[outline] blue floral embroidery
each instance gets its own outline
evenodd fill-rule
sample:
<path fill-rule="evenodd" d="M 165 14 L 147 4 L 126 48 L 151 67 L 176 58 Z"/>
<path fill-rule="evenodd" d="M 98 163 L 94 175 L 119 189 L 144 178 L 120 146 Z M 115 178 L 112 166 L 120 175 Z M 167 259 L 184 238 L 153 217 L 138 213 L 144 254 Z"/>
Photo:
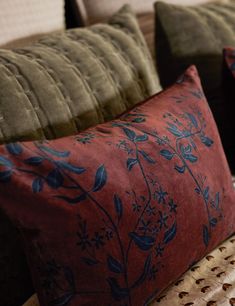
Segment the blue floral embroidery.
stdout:
<path fill-rule="evenodd" d="M 170 144 L 172 143 L 167 136 L 161 136 L 155 131 L 151 132 L 143 130 L 140 126 L 138 130 L 144 133 L 144 135 L 155 138 L 157 143 L 165 148 L 160 150 L 160 155 L 167 160 L 170 161 L 178 160 L 180 162 L 174 163 L 174 169 L 180 174 L 189 173 L 195 184 L 195 192 L 201 195 L 206 207 L 208 218 L 208 224 L 203 225 L 202 232 L 203 240 L 206 246 L 208 246 L 212 233 L 213 228 L 217 225 L 218 221 L 222 219 L 223 215 L 220 206 L 220 192 L 216 192 L 215 195 L 210 193 L 210 187 L 205 185 L 206 183 L 206 178 L 202 182 L 193 172 L 193 171 L 189 165 L 198 162 L 197 151 L 197 147 L 195 142 L 195 138 L 199 138 L 202 144 L 209 148 L 214 144 L 213 140 L 205 134 L 206 123 L 200 111 L 195 110 L 191 113 L 187 112 L 188 113 L 179 114 L 177 117 L 170 113 L 166 113 L 162 116 L 166 121 L 166 129 L 174 138 L 174 144 Z M 165 204 L 165 196 L 168 192 L 163 191 L 160 186 L 160 189 L 155 191 L 154 197 L 158 202 L 160 204 Z M 199 100 L 205 95 L 200 90 L 189 92 Z M 176 211 L 176 207 L 171 203 L 170 207 L 171 211 Z M 179 104 L 179 99 L 175 97 L 172 98 Z M 186 125 L 182 124 L 187 121 Z"/>
<path fill-rule="evenodd" d="M 93 138 L 94 140 L 95 136 L 93 133 L 81 133 L 77 138 L 76 136 L 76 140 L 81 143 L 84 144 L 90 144 Z"/>

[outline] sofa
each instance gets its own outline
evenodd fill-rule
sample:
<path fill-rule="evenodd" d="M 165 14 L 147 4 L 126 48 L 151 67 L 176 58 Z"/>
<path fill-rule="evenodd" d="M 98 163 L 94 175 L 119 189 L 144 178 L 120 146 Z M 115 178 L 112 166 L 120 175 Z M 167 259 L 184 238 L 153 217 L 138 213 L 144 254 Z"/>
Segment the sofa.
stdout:
<path fill-rule="evenodd" d="M 0 63 L 9 69 L 11 74 L 20 75 L 27 62 L 20 62 L 23 56 L 31 58 L 36 66 L 28 76 L 33 81 L 32 86 L 17 76 L 17 81 L 23 89 L 14 92 L 16 85 L 12 84 L 1 98 L 9 104 L 0 106 L 5 121 L 1 128 L 1 143 L 11 143 L 17 141 L 60 138 L 75 134 L 93 126 L 113 119 L 133 108 L 138 103 L 161 91 L 163 85 L 156 74 L 153 62 L 157 61 L 154 49 L 154 18 L 153 5 L 155 1 L 105 1 L 74 0 L 68 1 L 57 0 L 51 1 L 30 1 L 24 0 L 24 5 L 19 1 L 15 0 L 10 3 L 0 2 L 0 28 L 1 38 L 0 42 L 2 50 Z M 186 272 L 177 279 L 172 280 L 164 291 L 151 298 L 149 305 L 155 306 L 160 305 L 235 305 L 235 239 L 232 231 L 224 242 L 209 252 L 198 262 L 193 262 Z M 19 277 L 23 269 L 28 269 L 26 261 L 22 259 L 22 246 L 18 238 L 18 232 L 15 228 L 11 232 L 17 237 L 14 242 L 9 244 L 8 250 L 21 256 L 16 274 L 12 276 L 10 281 L 14 284 L 14 289 L 19 284 L 18 291 L 13 298 L 5 296 L 10 293 L 11 288 L 7 287 L 3 291 L 4 306 L 40 306 L 39 302 L 28 271 L 24 277 Z M 106 43 L 99 49 L 94 49 L 93 40 L 107 39 L 108 35 L 114 39 L 115 30 L 124 28 L 124 33 L 133 39 L 115 49 L 116 57 L 123 56 L 126 60 L 125 64 L 119 62 L 118 69 L 114 67 L 113 58 L 107 63 L 101 58 L 115 51 Z M 111 17 L 127 2 L 133 6 L 145 40 L 140 32 L 135 39 L 135 22 L 130 21 L 126 29 L 121 18 L 127 13 L 122 11 L 121 16 Z M 68 72 L 63 66 L 69 64 L 82 81 L 78 91 L 75 77 L 70 79 L 66 87 L 63 78 Z M 84 34 L 70 28 L 64 43 L 60 45 L 60 37 L 68 24 L 67 28 L 84 27 Z M 173 0 L 167 2 L 184 5 L 192 5 L 211 2 L 202 0 L 188 1 Z M 3 220 L 5 231 L 2 235 L 2 240 L 4 244 L 9 240 L 8 230 L 9 221 Z M 39 92 L 39 85 L 42 69 L 46 70 L 48 79 L 42 82 L 44 90 Z M 99 23 L 107 22 L 110 18 L 110 25 L 114 27 L 114 33 L 105 31 Z M 22 94 L 26 95 L 33 105 L 32 110 L 27 104 L 26 100 L 19 105 L 20 98 Z M 97 62 L 93 59 L 98 55 L 102 65 L 98 74 L 94 73 Z M 89 134 L 84 134 L 80 142 L 89 142 L 92 138 Z M 84 48 L 76 56 L 77 39 Z M 5 88 L 4 78 L 8 78 L 10 74 L 6 72 L 0 79 L 0 83 Z M 120 93 L 119 99 L 111 99 L 116 92 L 115 81 Z M 113 90 L 107 93 L 104 84 L 112 83 Z M 10 97 L 11 91 L 18 100 L 11 105 Z M 86 65 L 81 59 L 87 56 L 92 60 Z M 36 181 L 34 187 L 38 192 L 41 187 L 40 182 Z M 135 52 L 129 51 L 134 40 L 136 44 Z M 3 51 L 17 48 L 14 55 Z M 131 62 L 132 58 L 140 64 L 135 68 Z M 17 155 L 17 147 L 13 146 L 9 150 Z M 108 67 L 111 77 L 102 74 Z M 75 101 L 80 100 L 85 102 L 77 107 Z M 98 23 L 90 31 L 85 27 Z M 7 279 L 7 269 L 3 276 L 2 283 Z M 33 103 L 34 99 L 40 101 L 38 110 L 37 105 Z M 61 72 L 54 67 L 60 62 Z M 14 257 L 6 262 L 14 265 Z M 29 94 L 35 90 L 38 94 L 33 97 Z M 68 305 L 58 300 L 56 305 Z M 120 74 L 119 78 L 112 75 L 113 68 L 116 75 Z M 151 163 L 151 158 L 145 155 L 145 159 Z M 91 93 L 87 94 L 87 87 L 91 88 Z M 103 53 L 104 48 L 108 48 L 107 54 Z M 135 164 L 130 164 L 128 169 L 132 169 Z M 121 203 L 116 197 L 116 206 Z M 28 289 L 22 294 L 25 284 Z M 105 97 L 106 101 L 102 102 L 100 97 Z M 57 101 L 53 104 L 53 94 Z M 165 155 L 166 159 L 171 159 L 170 155 Z M 133 74 L 135 78 L 125 77 Z M 33 49 L 27 47 L 33 44 Z M 126 90 L 121 91 L 122 85 Z M 41 106 L 44 113 L 40 113 Z M 134 79 L 134 85 L 130 82 Z M 31 232 L 25 233 L 30 236 Z M 4 266 L 4 255 L 2 261 Z M 27 68 L 24 73 L 28 73 Z M 233 184 L 235 189 L 235 180 Z"/>

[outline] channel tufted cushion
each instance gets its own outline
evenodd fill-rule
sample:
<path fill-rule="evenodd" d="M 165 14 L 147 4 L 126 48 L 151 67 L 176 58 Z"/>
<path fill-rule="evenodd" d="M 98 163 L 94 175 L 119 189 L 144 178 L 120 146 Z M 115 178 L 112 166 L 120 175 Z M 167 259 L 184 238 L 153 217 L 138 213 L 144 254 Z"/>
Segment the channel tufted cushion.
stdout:
<path fill-rule="evenodd" d="M 31 47 L 15 50 L 0 50 L 0 143 L 16 140 L 32 140 L 46 138 L 55 138 L 75 133 L 87 127 L 112 118 L 144 99 L 158 91 L 155 71 L 150 57 L 134 15 L 129 7 L 125 7 L 110 20 L 110 24 L 100 24 L 89 28 L 73 30 L 45 37 Z M 0 221 L 0 240 L 1 244 L 0 253 L 0 301 L 3 306 L 13 306 L 21 304 L 32 294 L 33 288 L 27 268 L 21 245 L 18 240 L 17 232 L 1 212 Z"/>
<path fill-rule="evenodd" d="M 62 34 L 56 34 L 45 37 L 36 44 L 26 48 L 11 51 L 5 50 L 0 50 L 0 142 L 24 139 L 53 138 L 59 137 L 74 133 L 95 124 L 111 119 L 143 99 L 157 92 L 156 74 L 153 67 L 150 56 L 134 15 L 129 7 L 125 6 L 120 12 L 111 19 L 109 24 L 100 24 L 89 28 L 70 30 Z"/>
<path fill-rule="evenodd" d="M 202 90 L 196 68 L 192 66 L 186 72 L 174 85 L 158 95 L 153 96 L 124 114 L 118 119 L 91 128 L 79 134 L 50 141 L 18 142 L 0 146 L 0 206 L 19 229 L 21 233 L 39 301 L 42 306 L 104 306 L 109 305 L 116 306 L 125 305 L 146 306 L 158 295 L 181 275 L 235 231 L 235 194 L 232 184 L 232 180 L 215 123 Z"/>

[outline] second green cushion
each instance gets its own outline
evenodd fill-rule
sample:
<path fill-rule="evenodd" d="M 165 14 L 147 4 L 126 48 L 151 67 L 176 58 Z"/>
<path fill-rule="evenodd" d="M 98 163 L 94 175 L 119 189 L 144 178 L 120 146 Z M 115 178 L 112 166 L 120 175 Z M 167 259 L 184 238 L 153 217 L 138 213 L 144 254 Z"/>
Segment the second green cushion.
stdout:
<path fill-rule="evenodd" d="M 187 6 L 167 4 L 159 1 L 155 3 L 156 33 L 156 52 L 157 64 L 161 83 L 164 87 L 169 85 L 174 82 L 178 75 L 184 71 L 190 64 L 195 64 L 198 68 L 206 95 L 210 98 L 216 95 L 221 84 L 222 50 L 225 45 L 235 45 L 235 0 L 224 2 L 212 2 L 195 6 Z"/>

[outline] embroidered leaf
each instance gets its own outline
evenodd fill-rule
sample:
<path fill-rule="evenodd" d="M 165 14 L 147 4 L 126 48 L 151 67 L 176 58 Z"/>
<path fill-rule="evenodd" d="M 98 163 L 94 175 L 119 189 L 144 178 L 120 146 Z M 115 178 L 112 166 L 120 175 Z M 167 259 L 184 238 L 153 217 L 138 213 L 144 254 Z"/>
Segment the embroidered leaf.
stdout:
<path fill-rule="evenodd" d="M 71 154 L 70 153 L 69 151 L 58 151 L 49 147 L 43 146 L 39 146 L 39 149 L 54 156 L 59 157 L 67 157 Z"/>
<path fill-rule="evenodd" d="M 65 306 L 69 304 L 74 295 L 74 293 L 67 293 L 62 296 L 54 300 L 49 304 L 52 306 Z"/>
<path fill-rule="evenodd" d="M 171 160 L 173 158 L 174 154 L 168 150 L 164 149 L 160 151 L 160 154 L 165 158 L 168 160 Z"/>
<path fill-rule="evenodd" d="M 219 207 L 220 198 L 220 194 L 218 191 L 215 196 L 215 199 L 214 204 L 216 209 L 220 208 Z"/>
<path fill-rule="evenodd" d="M 177 227 L 175 222 L 170 229 L 165 232 L 164 237 L 164 243 L 166 244 L 170 242 L 175 236 L 177 231 Z"/>
<path fill-rule="evenodd" d="M 0 156 L 0 165 L 7 167 L 12 167 L 12 162 L 3 156 Z"/>
<path fill-rule="evenodd" d="M 189 130 L 185 129 L 182 131 L 183 136 L 186 136 L 187 137 L 191 134 Z"/>
<path fill-rule="evenodd" d="M 135 141 L 138 142 L 143 142 L 148 140 L 148 136 L 146 134 L 142 134 L 144 135 L 136 136 Z"/>
<path fill-rule="evenodd" d="M 217 219 L 215 218 L 211 218 L 210 221 L 210 225 L 213 227 L 215 227 L 217 223 Z"/>
<path fill-rule="evenodd" d="M 123 273 L 123 267 L 119 261 L 118 261 L 111 256 L 109 255 L 107 259 L 107 263 L 109 270 L 115 273 Z"/>
<path fill-rule="evenodd" d="M 208 147 L 212 146 L 213 142 L 214 144 L 213 140 L 210 139 L 210 138 L 203 135 L 200 135 L 200 140 L 201 138 L 202 143 Z"/>
<path fill-rule="evenodd" d="M 188 160 L 192 163 L 196 162 L 197 161 L 197 157 L 192 154 L 191 155 L 192 149 L 192 148 L 190 144 L 185 147 L 185 146 L 181 144 L 180 146 L 180 150 L 183 156 L 186 160 Z"/>
<path fill-rule="evenodd" d="M 176 165 L 175 167 L 175 171 L 176 169 L 180 174 L 181 172 L 181 174 L 185 172 L 185 166 L 183 166 L 181 167 Z"/>
<path fill-rule="evenodd" d="M 155 240 L 154 238 L 150 236 L 146 236 L 138 235 L 138 234 L 134 232 L 130 232 L 129 235 L 133 240 L 135 243 L 141 250 L 146 251 L 150 249 L 151 249 L 154 244 Z"/>
<path fill-rule="evenodd" d="M 112 127 L 121 127 L 130 126 L 130 123 L 128 122 L 114 122 L 113 124 L 112 122 Z"/>
<path fill-rule="evenodd" d="M 127 163 L 127 167 L 128 171 L 132 171 L 130 170 L 132 169 L 134 165 L 138 163 L 138 160 L 137 159 L 129 158 L 128 157 Z"/>
<path fill-rule="evenodd" d="M 123 130 L 127 136 L 131 141 L 134 141 L 136 136 L 135 132 L 127 128 L 123 128 Z"/>
<path fill-rule="evenodd" d="M 129 290 L 126 288 L 121 288 L 116 279 L 114 278 L 108 278 L 107 281 L 108 282 L 111 289 L 111 293 L 113 298 L 118 301 L 125 299 L 129 294 Z"/>
<path fill-rule="evenodd" d="M 199 194 L 201 193 L 200 189 L 197 187 L 196 186 L 195 191 L 198 195 Z"/>
<path fill-rule="evenodd" d="M 16 155 L 20 155 L 22 152 L 23 151 L 21 145 L 17 143 L 10 143 L 6 145 L 6 148 L 10 154 Z"/>
<path fill-rule="evenodd" d="M 2 182 L 6 182 L 10 180 L 12 173 L 12 171 L 10 170 L 6 170 L 8 171 L 4 171 L 0 172 L 0 181 Z"/>
<path fill-rule="evenodd" d="M 198 124 L 196 119 L 194 115 L 189 113 L 187 113 L 188 116 L 195 128 L 198 128 Z"/>
<path fill-rule="evenodd" d="M 95 176 L 95 181 L 92 191 L 95 192 L 96 192 L 103 188 L 106 183 L 107 179 L 107 173 L 105 168 L 104 165 L 101 165 L 98 169 Z"/>
<path fill-rule="evenodd" d="M 149 254 L 145 262 L 143 271 L 137 280 L 133 285 L 132 288 L 138 287 L 140 285 L 144 282 L 149 273 L 150 268 L 151 264 L 151 254 Z"/>
<path fill-rule="evenodd" d="M 47 183 L 51 188 L 56 189 L 62 186 L 64 179 L 62 175 L 58 169 L 53 169 L 48 175 L 46 178 L 46 181 Z"/>
<path fill-rule="evenodd" d="M 118 220 L 120 220 L 122 216 L 123 212 L 123 206 L 122 202 L 120 198 L 117 194 L 115 194 L 113 199 L 114 201 L 115 209 L 117 213 L 118 217 Z"/>
<path fill-rule="evenodd" d="M 205 245 L 208 246 L 210 237 L 209 235 L 209 231 L 207 226 L 205 225 L 203 225 L 203 240 Z"/>
<path fill-rule="evenodd" d="M 139 117 L 134 119 L 131 121 L 135 123 L 140 123 L 145 122 L 145 118 Z"/>
<path fill-rule="evenodd" d="M 72 198 L 65 196 L 60 195 L 56 196 L 55 197 L 63 200 L 67 202 L 68 203 L 72 204 L 76 204 L 85 200 L 87 196 L 86 193 L 84 193 L 74 198 Z"/>
<path fill-rule="evenodd" d="M 143 156 L 146 161 L 152 164 L 155 164 L 156 163 L 155 160 L 152 159 L 145 151 L 141 150 L 138 152 Z"/>
<path fill-rule="evenodd" d="M 25 160 L 24 159 L 24 163 L 31 165 L 37 166 L 41 164 L 44 160 L 44 158 L 39 156 L 35 156 L 30 158 L 29 158 Z"/>
<path fill-rule="evenodd" d="M 203 192 L 204 198 L 207 202 L 209 198 L 209 186 L 207 186 Z"/>
<path fill-rule="evenodd" d="M 83 257 L 81 258 L 84 263 L 89 266 L 93 266 L 99 263 L 96 259 Z"/>
<path fill-rule="evenodd" d="M 168 122 L 169 127 L 166 129 L 173 134 L 173 135 L 178 137 L 182 136 L 182 135 L 181 131 L 179 131 L 177 126 L 173 124 L 169 123 Z"/>
<path fill-rule="evenodd" d="M 181 148 L 183 148 L 180 150 L 184 152 L 182 153 L 189 154 L 192 152 L 192 148 L 191 145 L 187 145 L 185 148 L 182 144 Z"/>
<path fill-rule="evenodd" d="M 192 163 L 196 162 L 198 159 L 197 157 L 192 154 L 184 154 L 184 158 L 187 160 L 188 160 Z"/>
<path fill-rule="evenodd" d="M 32 189 L 34 193 L 37 193 L 42 191 L 43 187 L 43 182 L 42 178 L 37 178 L 33 180 L 32 185 Z"/>
<path fill-rule="evenodd" d="M 124 115 L 123 114 L 123 118 L 126 118 L 133 117 L 131 118 L 135 117 L 136 118 L 142 116 L 140 117 L 145 117 L 146 115 L 142 113 L 129 113 Z"/>
<path fill-rule="evenodd" d="M 67 162 L 63 161 L 57 161 L 56 163 L 63 168 L 67 170 L 77 174 L 81 174 L 86 171 L 83 167 L 81 167 L 75 166 Z"/>

